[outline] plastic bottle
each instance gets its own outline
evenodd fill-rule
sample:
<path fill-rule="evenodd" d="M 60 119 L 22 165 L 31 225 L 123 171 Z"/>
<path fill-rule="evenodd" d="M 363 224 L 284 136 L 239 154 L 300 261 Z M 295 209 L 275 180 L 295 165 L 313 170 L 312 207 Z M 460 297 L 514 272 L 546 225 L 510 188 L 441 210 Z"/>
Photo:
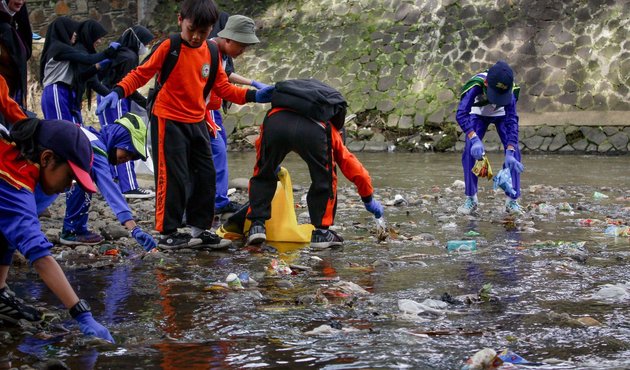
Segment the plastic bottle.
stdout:
<path fill-rule="evenodd" d="M 447 250 L 450 251 L 473 251 L 477 250 L 477 245 L 476 240 L 451 240 L 447 242 Z"/>
<path fill-rule="evenodd" d="M 226 282 L 228 286 L 229 287 L 233 289 L 243 289 L 243 287 L 239 278 L 236 274 L 232 273 L 230 273 L 226 278 Z"/>

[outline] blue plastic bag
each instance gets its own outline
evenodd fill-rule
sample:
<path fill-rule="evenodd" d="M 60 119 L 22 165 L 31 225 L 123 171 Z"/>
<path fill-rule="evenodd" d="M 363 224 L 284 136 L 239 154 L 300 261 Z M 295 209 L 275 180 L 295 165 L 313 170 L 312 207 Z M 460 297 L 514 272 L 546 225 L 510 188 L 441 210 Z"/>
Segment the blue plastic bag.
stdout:
<path fill-rule="evenodd" d="M 507 196 L 514 197 L 516 196 L 516 190 L 513 189 L 512 184 L 512 180 L 509 168 L 504 168 L 499 171 L 497 175 L 493 179 L 493 188 L 495 191 L 498 187 L 503 190 Z"/>

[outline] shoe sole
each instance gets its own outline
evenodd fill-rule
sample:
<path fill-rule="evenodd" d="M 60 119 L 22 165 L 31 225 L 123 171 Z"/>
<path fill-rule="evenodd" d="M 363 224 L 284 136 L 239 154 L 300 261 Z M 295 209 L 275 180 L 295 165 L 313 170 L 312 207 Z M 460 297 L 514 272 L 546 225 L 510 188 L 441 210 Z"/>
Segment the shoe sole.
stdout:
<path fill-rule="evenodd" d="M 97 245 L 103 242 L 105 240 L 104 239 L 97 242 L 82 242 L 60 239 L 60 244 L 65 245 L 70 245 L 68 246 L 77 245 L 85 245 L 92 246 Z"/>
<path fill-rule="evenodd" d="M 166 250 L 170 251 L 182 249 L 187 248 L 192 248 L 198 246 L 202 244 L 202 240 L 198 238 L 192 238 L 186 243 L 184 243 L 176 245 L 168 245 L 158 244 L 157 248 L 160 250 Z"/>
<path fill-rule="evenodd" d="M 248 236 L 247 243 L 249 245 L 254 245 L 264 243 L 266 240 L 266 234 L 262 233 L 257 233 Z"/>
<path fill-rule="evenodd" d="M 211 244 L 203 243 L 194 247 L 194 249 L 205 249 L 218 250 L 227 249 L 232 245 L 232 241 L 227 239 L 222 239 L 219 243 L 215 244 Z"/>
<path fill-rule="evenodd" d="M 310 247 L 313 249 L 320 250 L 324 250 L 333 247 L 343 246 L 343 242 L 319 242 L 315 243 L 311 242 Z"/>
<path fill-rule="evenodd" d="M 149 195 L 138 195 L 134 194 L 132 195 L 128 195 L 124 194 L 124 197 L 127 199 L 146 199 L 155 197 L 155 194 Z"/>

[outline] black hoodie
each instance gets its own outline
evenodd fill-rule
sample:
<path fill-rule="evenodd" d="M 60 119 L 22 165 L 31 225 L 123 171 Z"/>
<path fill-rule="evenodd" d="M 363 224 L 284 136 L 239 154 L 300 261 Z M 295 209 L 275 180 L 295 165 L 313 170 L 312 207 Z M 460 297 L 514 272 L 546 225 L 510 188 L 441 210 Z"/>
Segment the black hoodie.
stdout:
<path fill-rule="evenodd" d="M 154 35 L 146 28 L 140 25 L 136 25 L 126 30 L 117 41 L 121 45 L 116 56 L 113 60 L 111 65 L 107 70 L 102 81 L 104 85 L 110 89 L 114 87 L 119 82 L 131 71 L 139 65 L 139 51 L 141 43 L 146 46 L 154 39 Z M 128 97 L 141 106 L 146 108 L 146 98 L 137 92 L 134 92 Z"/>
<path fill-rule="evenodd" d="M 22 107 L 26 107 L 27 73 L 27 62 L 31 55 L 32 49 L 32 32 L 26 5 L 25 3 L 20 10 L 12 16 L 4 11 L 0 11 L 0 42 L 9 53 L 12 63 L 8 67 L 16 71 L 13 79 L 7 74 L 3 74 L 9 86 L 11 98 L 15 97 L 17 101 Z M 15 95 L 16 91 L 21 91 L 20 97 Z"/>

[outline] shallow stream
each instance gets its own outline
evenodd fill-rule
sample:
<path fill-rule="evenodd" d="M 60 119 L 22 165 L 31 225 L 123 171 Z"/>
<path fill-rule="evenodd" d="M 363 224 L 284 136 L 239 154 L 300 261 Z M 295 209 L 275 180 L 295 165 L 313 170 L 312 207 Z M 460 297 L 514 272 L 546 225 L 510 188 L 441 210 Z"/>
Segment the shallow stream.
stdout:
<path fill-rule="evenodd" d="M 387 204 L 385 218 L 396 234 L 385 242 L 378 242 L 373 233 L 375 225 L 349 182 L 342 180 L 336 223 L 338 232 L 347 240 L 343 248 L 316 252 L 303 245 L 277 244 L 265 249 L 237 248 L 222 252 L 179 251 L 151 261 L 135 255 L 113 259 L 112 267 L 65 269 L 79 295 L 92 303 L 94 316 L 109 328 L 117 342 L 116 346 L 94 345 L 76 333 L 77 326 L 67 320 L 71 335 L 48 338 L 41 335 L 20 335 L 10 330 L 16 341 L 0 350 L 0 358 L 12 352 L 12 360 L 0 362 L 0 368 L 34 363 L 47 359 L 60 359 L 73 369 L 96 368 L 100 369 L 319 368 L 334 369 L 365 368 L 460 369 L 466 359 L 482 348 L 510 349 L 530 361 L 544 362 L 543 369 L 630 369 L 630 285 L 604 297 L 603 285 L 630 283 L 630 238 L 606 235 L 607 222 L 628 223 L 630 210 L 630 165 L 627 157 L 525 155 L 521 204 L 528 212 L 515 220 L 503 213 L 504 195 L 493 192 L 491 183 L 481 179 L 480 206 L 477 217 L 457 216 L 456 209 L 463 201 L 463 190 L 453 183 L 462 178 L 459 154 L 360 154 L 358 155 L 372 175 L 377 197 Z M 428 298 L 439 300 L 464 295 L 478 296 L 485 284 L 483 299 L 474 303 L 452 303 L 439 313 L 406 314 L 398 307 L 401 298 L 421 302 Z M 24 268 L 11 270 L 10 285 L 19 295 L 59 303 L 35 275 Z M 294 156 L 285 163 L 296 187 L 295 201 L 299 203 L 309 184 L 307 168 Z M 222 281 L 231 273 L 247 273 L 259 284 L 242 290 L 214 289 L 210 283 Z M 254 159 L 253 153 L 230 153 L 231 177 L 249 177 Z M 468 253 L 446 252 L 447 240 L 475 239 L 479 250 Z M 299 267 L 290 275 L 271 275 L 267 270 L 274 258 Z M 339 281 L 353 282 L 369 293 L 340 293 L 332 286 Z M 324 323 L 335 329 L 326 334 L 307 334 Z M 496 172 L 500 168 L 501 156 L 489 156 Z M 604 193 L 608 198 L 594 199 L 594 192 Z M 397 193 L 406 201 L 393 205 Z M 473 230 L 478 236 L 464 235 Z"/>

